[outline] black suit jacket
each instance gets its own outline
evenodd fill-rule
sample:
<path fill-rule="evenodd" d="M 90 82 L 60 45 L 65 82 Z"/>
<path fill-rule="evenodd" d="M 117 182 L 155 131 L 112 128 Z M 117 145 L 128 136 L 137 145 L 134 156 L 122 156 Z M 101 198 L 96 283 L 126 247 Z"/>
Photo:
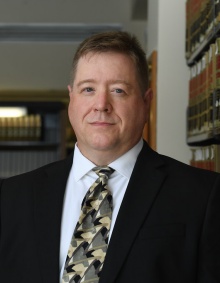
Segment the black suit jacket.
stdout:
<path fill-rule="evenodd" d="M 157 154 L 145 144 L 138 158 L 119 212 L 109 246 L 101 278 L 99 283 L 215 283 L 220 282 L 220 174 L 196 169 L 164 156 Z M 1 190 L 0 276 L 0 282 L 15 283 L 59 283 L 59 263 L 60 233 L 63 198 L 67 180 L 72 161 L 72 156 L 65 160 L 54 163 L 34 171 L 2 181 Z"/>

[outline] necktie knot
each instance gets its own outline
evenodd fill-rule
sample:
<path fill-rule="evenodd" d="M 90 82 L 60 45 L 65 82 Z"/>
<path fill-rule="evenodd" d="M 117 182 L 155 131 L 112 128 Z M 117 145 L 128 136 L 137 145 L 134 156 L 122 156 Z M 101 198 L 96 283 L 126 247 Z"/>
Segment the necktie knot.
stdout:
<path fill-rule="evenodd" d="M 114 169 L 111 169 L 113 168 L 106 166 L 102 167 L 96 166 L 98 167 L 95 167 L 92 169 L 98 176 L 106 181 L 108 180 L 110 176 L 114 171 Z"/>

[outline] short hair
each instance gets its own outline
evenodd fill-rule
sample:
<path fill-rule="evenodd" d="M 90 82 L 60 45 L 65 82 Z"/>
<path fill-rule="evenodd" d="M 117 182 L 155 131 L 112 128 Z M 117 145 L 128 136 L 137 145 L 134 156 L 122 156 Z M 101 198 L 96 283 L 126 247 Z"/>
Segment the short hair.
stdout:
<path fill-rule="evenodd" d="M 125 54 L 132 59 L 136 67 L 137 74 L 137 78 L 139 81 L 140 88 L 143 93 L 148 89 L 149 85 L 148 63 L 147 60 L 146 55 L 139 42 L 135 36 L 123 31 L 110 31 L 108 32 L 104 32 L 92 35 L 92 36 L 86 39 L 81 43 L 77 49 L 73 59 L 72 66 L 70 82 L 71 86 L 73 85 L 77 69 L 77 65 L 80 58 L 84 56 L 90 52 L 93 53 L 100 53 L 107 52 L 111 51 Z"/>

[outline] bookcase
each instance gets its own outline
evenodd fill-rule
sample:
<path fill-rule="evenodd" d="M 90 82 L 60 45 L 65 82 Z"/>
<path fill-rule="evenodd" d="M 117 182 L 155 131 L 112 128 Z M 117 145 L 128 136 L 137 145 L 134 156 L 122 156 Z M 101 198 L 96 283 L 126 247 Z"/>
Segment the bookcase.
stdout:
<path fill-rule="evenodd" d="M 49 163 L 64 158 L 72 149 L 74 145 L 75 139 L 74 133 L 70 128 L 67 115 L 67 107 L 66 94 L 50 95 L 47 92 L 37 93 L 30 92 L 30 93 L 25 92 L 20 95 L 13 95 L 13 93 L 4 94 L 0 93 L 1 102 L 0 103 L 0 107 L 21 107 L 26 109 L 26 114 L 20 117 L 0 117 L 0 178 L 4 178 L 26 172 L 32 170 Z"/>
<path fill-rule="evenodd" d="M 187 116 L 187 143 L 191 148 L 192 152 L 191 165 L 204 168 L 211 170 L 220 172 L 220 1 L 210 0 L 187 0 L 186 3 L 186 55 L 186 61 L 190 71 Z"/>

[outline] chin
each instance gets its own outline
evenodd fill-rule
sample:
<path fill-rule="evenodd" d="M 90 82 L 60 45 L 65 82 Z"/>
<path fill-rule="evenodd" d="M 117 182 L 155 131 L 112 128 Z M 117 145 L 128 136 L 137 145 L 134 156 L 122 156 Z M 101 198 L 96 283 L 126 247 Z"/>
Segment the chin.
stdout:
<path fill-rule="evenodd" d="M 100 142 L 100 140 L 96 141 L 98 140 L 90 141 L 90 143 L 91 147 L 96 150 L 105 151 L 110 150 L 114 148 L 115 143 L 110 141 L 109 139 L 103 140 L 103 138 Z"/>
<path fill-rule="evenodd" d="M 94 150 L 101 151 L 108 151 L 113 149 L 112 145 L 107 144 L 109 145 L 103 144 L 93 144 L 92 147 Z"/>

